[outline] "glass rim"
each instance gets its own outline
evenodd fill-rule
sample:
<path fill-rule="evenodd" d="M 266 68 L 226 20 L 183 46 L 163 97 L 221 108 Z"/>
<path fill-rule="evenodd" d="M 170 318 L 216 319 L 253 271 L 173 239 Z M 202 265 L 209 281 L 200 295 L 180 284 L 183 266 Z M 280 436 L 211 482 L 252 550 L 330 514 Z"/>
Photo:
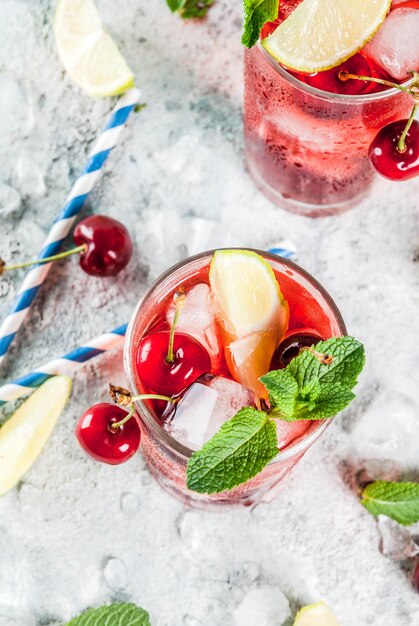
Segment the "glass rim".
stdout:
<path fill-rule="evenodd" d="M 193 262 L 213 255 L 216 250 L 247 250 L 255 252 L 266 258 L 282 264 L 288 267 L 310 282 L 321 294 L 332 310 L 342 335 L 347 335 L 346 326 L 338 307 L 329 293 L 310 273 L 297 264 L 290 260 L 270 252 L 253 248 L 229 247 L 205 251 L 187 258 L 175 264 L 159 276 L 147 290 L 134 309 L 127 328 L 123 357 L 125 374 L 127 378 L 130 391 L 135 395 L 139 394 L 135 380 L 133 363 L 130 357 L 132 341 L 137 320 L 143 305 L 166 279 L 182 268 Z M 145 422 L 148 429 L 169 448 L 186 459 L 190 458 L 194 451 L 178 441 L 159 425 L 143 400 L 134 402 L 141 419 Z M 315 422 L 315 426 L 311 432 L 301 440 L 287 446 L 284 451 L 280 451 L 276 457 L 268 465 L 288 460 L 305 452 L 335 418 L 333 417 L 328 419 Z"/>
<path fill-rule="evenodd" d="M 404 92 L 395 88 L 390 88 L 376 93 L 352 95 L 350 94 L 342 94 L 329 92 L 312 86 L 305 83 L 294 76 L 265 50 L 259 40 L 256 45 L 259 50 L 270 64 L 282 77 L 286 79 L 292 84 L 299 89 L 322 99 L 341 102 L 350 102 L 354 104 L 358 104 L 368 102 L 372 102 L 392 97 L 398 94 L 403 94 Z M 409 87 L 414 79 L 413 77 L 400 84 L 404 87 Z"/>

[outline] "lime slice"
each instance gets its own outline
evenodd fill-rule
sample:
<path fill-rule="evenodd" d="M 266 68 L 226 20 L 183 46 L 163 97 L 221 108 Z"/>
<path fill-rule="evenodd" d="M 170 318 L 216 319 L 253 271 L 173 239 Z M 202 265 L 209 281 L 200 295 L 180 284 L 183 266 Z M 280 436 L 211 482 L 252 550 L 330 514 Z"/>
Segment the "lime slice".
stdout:
<path fill-rule="evenodd" d="M 55 376 L 46 382 L 25 401 L 0 429 L 0 496 L 5 493 L 14 486 L 29 469 L 41 452 L 55 425 L 71 393 L 72 381 L 68 376 Z"/>
<path fill-rule="evenodd" d="M 287 329 L 289 316 L 288 304 L 284 299 L 274 273 L 268 262 L 255 252 L 243 250 L 221 250 L 215 252 L 211 263 L 209 276 L 211 289 L 217 312 L 217 317 L 221 327 L 227 363 L 233 378 L 262 397 L 266 396 L 266 390 L 258 379 L 268 371 L 272 355 Z"/>
<path fill-rule="evenodd" d="M 275 31 L 261 42 L 269 54 L 282 64 L 297 71 L 310 73 L 327 70 L 336 66 L 353 55 L 369 41 L 383 22 L 390 7 L 392 0 L 303 0 L 285 21 L 281 23 Z"/>
<path fill-rule="evenodd" d="M 314 604 L 303 607 L 298 613 L 294 622 L 294 626 L 339 626 L 339 623 L 330 608 L 323 602 L 319 602 Z"/>
<path fill-rule="evenodd" d="M 92 97 L 102 97 L 116 95 L 125 91 L 134 85 L 134 77 L 132 72 L 113 40 L 104 28 L 93 0 L 58 0 L 54 21 L 54 32 L 59 56 L 65 68 L 73 80 Z"/>

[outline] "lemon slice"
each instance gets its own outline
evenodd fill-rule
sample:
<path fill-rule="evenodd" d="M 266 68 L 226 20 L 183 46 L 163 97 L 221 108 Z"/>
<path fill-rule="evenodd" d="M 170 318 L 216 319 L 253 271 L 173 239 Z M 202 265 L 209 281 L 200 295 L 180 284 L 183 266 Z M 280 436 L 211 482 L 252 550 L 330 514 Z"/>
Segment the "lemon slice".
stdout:
<path fill-rule="evenodd" d="M 72 79 L 92 97 L 102 97 L 116 95 L 125 91 L 134 85 L 134 77 L 132 72 L 113 40 L 104 28 L 93 0 L 58 0 L 54 21 L 54 33 L 59 56 L 65 68 Z"/>
<path fill-rule="evenodd" d="M 41 452 L 55 425 L 71 393 L 72 381 L 68 376 L 55 376 L 46 382 L 25 401 L 0 429 L 0 496 L 5 493 L 14 486 L 29 469 Z"/>
<path fill-rule="evenodd" d="M 282 294 L 274 273 L 268 262 L 255 252 L 243 250 L 221 250 L 215 252 L 211 263 L 209 275 L 211 289 L 217 312 L 217 318 L 221 328 L 227 364 L 234 379 L 262 397 L 266 397 L 266 390 L 258 379 L 267 372 L 275 349 L 283 337 L 288 325 L 289 313 L 288 305 Z"/>
<path fill-rule="evenodd" d="M 369 41 L 383 22 L 390 7 L 392 0 L 303 0 L 285 21 L 281 23 L 275 31 L 261 42 L 269 54 L 282 64 L 297 71 L 310 73 L 327 70 L 336 66 L 353 55 Z"/>
<path fill-rule="evenodd" d="M 339 626 L 339 623 L 330 608 L 323 602 L 319 602 L 314 604 L 303 607 L 298 613 L 294 622 L 294 626 Z"/>

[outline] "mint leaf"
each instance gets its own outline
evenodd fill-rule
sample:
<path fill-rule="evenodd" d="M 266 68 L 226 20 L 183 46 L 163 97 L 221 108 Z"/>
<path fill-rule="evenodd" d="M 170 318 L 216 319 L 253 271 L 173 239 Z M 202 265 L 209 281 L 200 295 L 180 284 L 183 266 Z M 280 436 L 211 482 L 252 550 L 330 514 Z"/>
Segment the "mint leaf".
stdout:
<path fill-rule="evenodd" d="M 356 396 L 349 388 L 338 383 L 331 383 L 319 384 L 315 385 L 315 396 L 307 397 L 303 398 L 303 393 L 297 399 L 294 416 L 287 421 L 304 420 L 320 420 L 335 416 L 340 411 L 347 407 Z"/>
<path fill-rule="evenodd" d="M 210 7 L 214 4 L 215 0 L 166 0 L 169 7 L 172 12 L 177 12 L 183 19 L 194 18 L 200 18 L 205 17 Z"/>
<path fill-rule="evenodd" d="M 358 377 L 362 370 L 365 364 L 365 354 L 363 345 L 352 337 L 346 336 L 344 337 L 335 337 L 328 340 L 319 342 L 315 347 L 315 351 L 333 356 L 333 361 L 328 365 L 321 363 L 311 351 L 306 350 L 299 354 L 296 358 L 292 360 L 287 369 L 293 376 L 301 389 L 313 380 L 317 380 L 321 383 L 339 383 L 351 389 L 356 385 Z"/>
<path fill-rule="evenodd" d="M 269 392 L 269 396 L 271 407 L 271 412 L 272 417 L 277 417 L 286 420 L 291 420 L 294 414 L 295 404 L 299 390 L 298 384 L 294 377 L 285 369 L 281 370 L 274 370 L 259 378 Z"/>
<path fill-rule="evenodd" d="M 187 468 L 187 484 L 188 488 L 200 493 L 217 493 L 229 490 L 257 475 L 278 453 L 275 423 L 269 419 L 267 414 L 252 407 L 245 407 L 221 427 L 219 431 L 204 445 L 202 449 L 194 453 L 189 460 Z"/>
<path fill-rule="evenodd" d="M 383 481 L 378 481 L 368 485 L 363 491 L 361 502 L 366 509 L 375 516 L 383 514 L 404 525 L 408 525 L 413 524 L 419 521 L 419 483 L 403 482 L 398 483 Z"/>
<path fill-rule="evenodd" d="M 244 28 L 242 38 L 242 42 L 246 47 L 250 48 L 257 43 L 262 27 L 269 21 L 274 21 L 278 15 L 278 0 L 243 0 L 244 8 Z"/>
<path fill-rule="evenodd" d="M 151 626 L 148 613 L 143 609 L 131 603 L 116 603 L 114 604 L 90 609 L 86 611 L 79 616 L 68 622 L 67 626 Z"/>

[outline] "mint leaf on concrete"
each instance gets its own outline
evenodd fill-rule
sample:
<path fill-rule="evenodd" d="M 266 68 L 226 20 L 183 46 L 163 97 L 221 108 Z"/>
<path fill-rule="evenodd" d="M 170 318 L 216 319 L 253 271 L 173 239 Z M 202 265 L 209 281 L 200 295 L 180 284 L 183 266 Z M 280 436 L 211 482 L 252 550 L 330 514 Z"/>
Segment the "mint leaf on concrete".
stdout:
<path fill-rule="evenodd" d="M 410 525 L 419 521 L 419 484 L 410 482 L 399 482 L 401 483 L 382 481 L 377 481 L 370 484 L 363 490 L 361 502 L 367 510 L 375 516 L 383 514 L 404 525 Z"/>
<path fill-rule="evenodd" d="M 333 357 L 332 363 L 328 364 L 321 363 L 314 353 L 307 350 L 302 351 L 295 359 L 293 359 L 287 368 L 296 380 L 301 389 L 313 380 L 317 380 L 321 383 L 339 383 L 351 389 L 356 385 L 358 377 L 362 370 L 365 364 L 365 354 L 363 344 L 352 337 L 348 336 L 343 337 L 335 337 L 318 343 L 315 347 L 315 352 L 329 355 Z"/>
<path fill-rule="evenodd" d="M 299 390 L 298 384 L 294 377 L 286 369 L 270 371 L 260 379 L 268 391 L 271 408 L 270 415 L 285 420 L 292 420 L 294 415 L 295 405 Z"/>
<path fill-rule="evenodd" d="M 172 12 L 177 12 L 181 18 L 185 19 L 192 18 L 200 18 L 205 17 L 210 7 L 214 4 L 215 0 L 166 0 L 169 7 Z"/>
<path fill-rule="evenodd" d="M 242 42 L 246 47 L 250 48 L 256 44 L 259 38 L 260 32 L 266 22 L 276 20 L 278 13 L 278 0 L 244 0 L 244 26 L 242 38 Z"/>
<path fill-rule="evenodd" d="M 150 626 L 149 615 L 145 610 L 131 603 L 117 603 L 115 604 L 89 609 L 79 616 L 70 621 L 66 626 Z"/>
<path fill-rule="evenodd" d="M 202 449 L 194 453 L 189 460 L 187 468 L 187 484 L 188 488 L 200 493 L 217 493 L 229 490 L 245 482 L 259 473 L 278 453 L 275 423 L 268 418 L 267 414 L 252 407 L 245 407 L 221 427 L 219 431 L 204 445 Z"/>

